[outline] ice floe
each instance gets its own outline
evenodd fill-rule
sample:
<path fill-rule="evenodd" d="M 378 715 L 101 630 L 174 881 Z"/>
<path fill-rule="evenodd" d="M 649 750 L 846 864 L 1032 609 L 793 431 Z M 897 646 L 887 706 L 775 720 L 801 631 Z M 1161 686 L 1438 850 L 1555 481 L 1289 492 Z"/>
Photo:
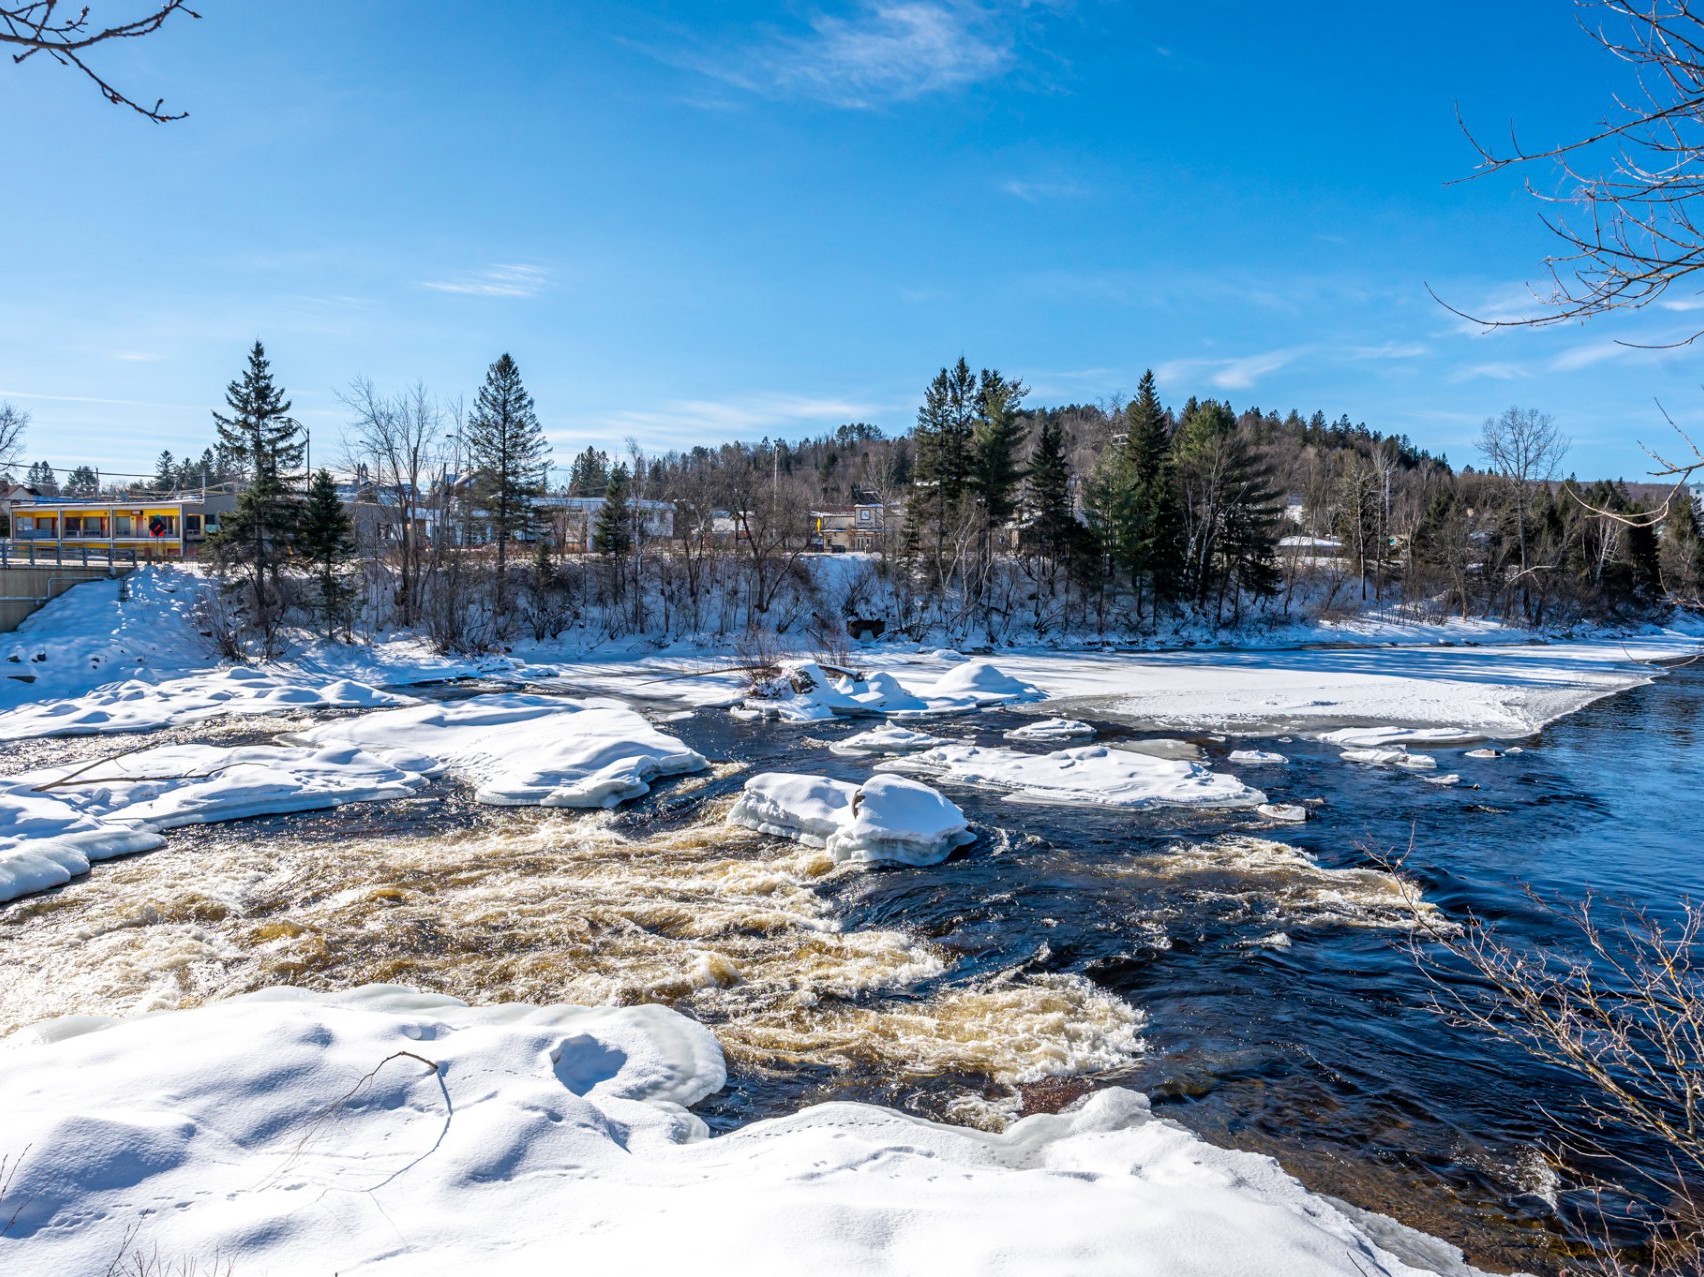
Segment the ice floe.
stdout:
<path fill-rule="evenodd" d="M 866 757 L 908 753 L 946 743 L 942 737 L 896 725 L 889 725 L 864 731 L 830 744 L 831 752 L 845 756 Z"/>
<path fill-rule="evenodd" d="M 1274 752 L 1255 749 L 1232 750 L 1228 756 L 1228 761 L 1235 765 L 1279 765 L 1288 764 L 1289 760 L 1285 755 Z"/>
<path fill-rule="evenodd" d="M 1469 729 L 1451 726 L 1435 727 L 1385 727 L 1350 727 L 1323 733 L 1319 738 L 1325 742 L 1345 748 L 1375 748 L 1406 747 L 1410 745 L 1453 745 L 1470 743 L 1482 738 L 1483 734 Z"/>
<path fill-rule="evenodd" d="M 1412 753 L 1400 748 L 1350 748 L 1342 751 L 1341 758 L 1346 761 L 1378 766 L 1387 765 L 1412 770 L 1428 770 L 1437 767 L 1436 759 L 1429 755 Z"/>
<path fill-rule="evenodd" d="M 974 840 L 961 809 L 929 786 L 899 776 L 878 775 L 861 784 L 793 773 L 764 773 L 750 778 L 727 816 L 730 823 L 824 848 L 837 861 L 931 865 L 946 859 L 955 849 Z"/>
<path fill-rule="evenodd" d="M 1022 742 L 1054 743 L 1091 738 L 1096 734 L 1095 728 L 1087 723 L 1075 719 L 1046 718 L 1012 729 L 1004 734 L 1005 739 Z"/>
<path fill-rule="evenodd" d="M 327 994 L 284 988 L 188 1010 L 113 1022 L 90 1017 L 23 1030 L 0 1049 L 0 1151 L 12 1174 L 0 1268 L 22 1272 L 100 1272 L 131 1249 L 180 1268 L 217 1256 L 240 1272 L 466 1273 L 555 1271 L 566 1253 L 589 1271 L 884 1274 L 901 1271 L 1006 1274 L 1073 1270 L 1123 1277 L 1185 1277 L 1258 1271 L 1330 1277 L 1471 1274 L 1454 1249 L 1310 1193 L 1266 1156 L 1217 1148 L 1154 1114 L 1140 1094 L 1103 1089 L 1066 1114 L 1029 1116 L 997 1134 L 941 1125 L 873 1106 L 835 1102 L 710 1138 L 690 1107 L 724 1084 L 723 1056 L 708 1028 L 658 1005 L 594 1009 L 516 1004 L 480 1007 L 392 986 Z"/>
<path fill-rule="evenodd" d="M 792 722 L 822 721 L 837 716 L 877 715 L 897 717 L 959 713 L 983 707 L 1042 699 L 1040 689 L 1011 677 L 986 660 L 972 660 L 953 666 L 932 682 L 909 687 L 893 674 L 882 670 L 869 675 L 807 661 L 785 663 L 778 675 L 732 708 L 736 716 L 776 718 Z"/>
<path fill-rule="evenodd" d="M 1258 814 L 1267 819 L 1279 823 L 1305 823 L 1308 818 L 1307 808 L 1296 804 L 1284 804 L 1262 803 L 1257 808 Z"/>
<path fill-rule="evenodd" d="M 1015 798 L 1121 807 L 1143 807 L 1165 805 L 1229 808 L 1253 807 L 1265 801 L 1265 795 L 1230 775 L 1214 772 L 1199 764 L 1092 745 L 1039 754 L 994 747 L 948 745 L 879 764 L 883 769 L 913 771 L 936 775 L 945 782 L 1000 790 Z"/>
<path fill-rule="evenodd" d="M 291 736 L 292 740 L 321 745 L 355 745 L 405 768 L 433 775 L 448 772 L 476 787 L 476 801 L 498 806 L 611 807 L 646 793 L 654 779 L 708 768 L 705 758 L 618 701 L 496 693 L 450 702 L 388 710 L 322 724 Z"/>
<path fill-rule="evenodd" d="M 235 666 L 154 683 L 133 679 L 108 684 L 74 698 L 49 700 L 0 713 L 0 740 L 146 731 L 228 715 L 263 715 L 320 710 L 356 710 L 412 704 L 412 698 L 400 697 L 348 679 L 328 679 Z"/>

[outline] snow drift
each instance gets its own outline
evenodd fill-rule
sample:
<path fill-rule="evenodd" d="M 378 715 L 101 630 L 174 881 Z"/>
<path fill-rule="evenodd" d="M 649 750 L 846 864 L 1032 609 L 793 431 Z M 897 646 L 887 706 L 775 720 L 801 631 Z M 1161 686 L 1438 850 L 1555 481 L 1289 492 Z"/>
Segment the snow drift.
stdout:
<path fill-rule="evenodd" d="M 731 823 L 826 849 L 837 862 L 894 863 L 917 866 L 939 863 L 958 847 L 975 840 L 960 809 L 929 786 L 898 776 L 878 775 L 861 785 L 803 774 L 765 773 L 750 778 L 726 819 Z"/>

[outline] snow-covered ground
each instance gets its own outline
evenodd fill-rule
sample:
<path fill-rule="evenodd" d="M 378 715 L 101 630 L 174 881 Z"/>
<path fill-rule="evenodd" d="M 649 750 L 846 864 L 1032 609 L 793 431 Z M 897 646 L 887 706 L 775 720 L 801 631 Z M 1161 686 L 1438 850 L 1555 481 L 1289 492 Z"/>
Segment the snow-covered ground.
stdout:
<path fill-rule="evenodd" d="M 997 1135 L 935 1124 L 869 1105 L 825 1104 L 711 1140 L 689 1107 L 724 1084 L 722 1055 L 709 1029 L 664 1008 L 472 1007 L 390 986 L 334 994 L 287 989 L 115 1023 L 88 1016 L 29 1028 L 0 1047 L 0 1148 L 11 1178 L 0 1212 L 0 1269 L 20 1273 L 109 1272 L 138 1254 L 173 1272 L 231 1263 L 238 1273 L 539 1273 L 560 1271 L 971 1275 L 1057 1273 L 1175 1277 L 1197 1274 L 1470 1275 L 1453 1247 L 1309 1193 L 1267 1157 L 1219 1149 L 1151 1113 L 1140 1095 L 1104 1089 L 1067 1114 L 1030 1116 Z"/>

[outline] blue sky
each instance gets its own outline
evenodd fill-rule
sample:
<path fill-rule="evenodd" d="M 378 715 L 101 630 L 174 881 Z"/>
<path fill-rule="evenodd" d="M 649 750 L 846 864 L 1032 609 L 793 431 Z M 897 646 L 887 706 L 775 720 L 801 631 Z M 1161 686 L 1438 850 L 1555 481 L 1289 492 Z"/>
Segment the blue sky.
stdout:
<path fill-rule="evenodd" d="M 1642 351 L 1615 344 L 1687 336 L 1696 296 L 1603 324 L 1478 334 L 1438 306 L 1426 285 L 1469 311 L 1510 313 L 1553 245 L 1515 178 L 1450 185 L 1473 165 L 1453 110 L 1494 133 L 1514 118 L 1532 143 L 1559 141 L 1602 116 L 1615 73 L 1558 0 L 1384 5 L 983 0 L 786 3 L 462 3 L 203 0 L 203 18 L 106 54 L 98 65 L 133 93 L 191 111 L 188 121 L 161 127 L 104 104 L 88 85 L 50 64 L 0 65 L 6 145 L 5 265 L 0 274 L 0 395 L 33 414 L 27 459 L 145 471 L 161 447 L 200 451 L 224 386 L 260 335 L 323 460 L 335 460 L 343 415 L 334 393 L 358 375 L 470 397 L 496 354 L 514 353 L 563 464 L 577 448 L 635 437 L 649 452 L 731 437 L 800 436 L 858 418 L 906 430 L 927 377 L 960 354 L 1024 378 L 1035 402 L 1097 401 L 1129 391 L 1151 365 L 1169 402 L 1204 394 L 1267 408 L 1343 413 L 1466 462 L 1480 421 L 1514 403 L 1552 412 L 1575 443 L 1570 468 L 1633 477 L 1650 468 L 1638 442 L 1668 443 L 1657 400 L 1684 424 L 1704 419 L 1699 350 Z"/>

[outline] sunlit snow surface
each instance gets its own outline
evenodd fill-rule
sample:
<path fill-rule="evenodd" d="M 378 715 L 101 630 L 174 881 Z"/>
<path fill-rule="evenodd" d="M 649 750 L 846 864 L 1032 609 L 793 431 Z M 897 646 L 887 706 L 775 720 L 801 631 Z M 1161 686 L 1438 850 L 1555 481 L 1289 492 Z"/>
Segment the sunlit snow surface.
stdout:
<path fill-rule="evenodd" d="M 283 988 L 202 1008 L 115 1023 L 88 1018 L 27 1029 L 0 1048 L 0 1156 L 11 1158 L 10 1225 L 0 1240 L 0 1265 L 10 1272 L 99 1272 L 133 1248 L 175 1267 L 230 1261 L 241 1272 L 559 1272 L 571 1252 L 575 1269 L 616 1272 L 879 1273 L 1314 1274 L 1465 1272 L 1454 1249 L 1311 1195 L 1267 1157 L 1218 1149 L 1150 1113 L 1145 1099 L 1127 1090 L 1103 1090 L 1069 1113 L 1028 1117 L 999 1134 L 943 1126 L 867 1105 L 825 1104 L 710 1140 L 688 1107 L 723 1085 L 722 1055 L 708 1029 L 665 1008 L 479 1007 L 390 986 L 330 995 Z"/>

